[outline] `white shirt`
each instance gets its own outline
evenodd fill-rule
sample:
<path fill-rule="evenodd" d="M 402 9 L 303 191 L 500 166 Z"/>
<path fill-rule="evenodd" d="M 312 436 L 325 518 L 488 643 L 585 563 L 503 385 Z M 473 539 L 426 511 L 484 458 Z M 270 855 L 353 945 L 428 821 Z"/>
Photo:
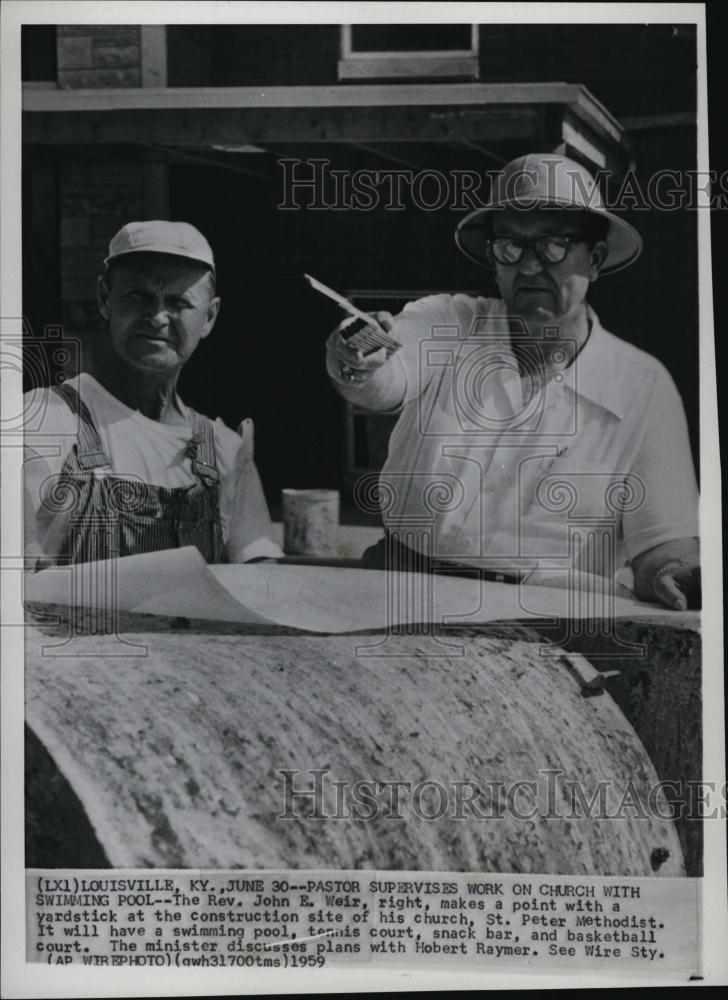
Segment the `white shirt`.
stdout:
<path fill-rule="evenodd" d="M 384 524 L 407 544 L 434 557 L 505 571 L 574 567 L 609 577 L 640 553 L 660 543 L 698 534 L 696 484 L 682 400 L 662 363 L 606 331 L 590 309 L 591 335 L 573 363 L 537 389 L 521 376 L 513 351 L 504 301 L 474 297 L 435 295 L 409 304 L 394 321 L 393 335 L 404 344 L 381 370 L 347 395 L 363 407 L 381 408 L 388 366 L 401 365 L 406 376 L 405 396 L 381 475 Z M 534 344 L 526 334 L 520 341 Z"/>
<path fill-rule="evenodd" d="M 127 407 L 112 395 L 89 374 L 83 373 L 67 382 L 78 391 L 91 415 L 115 474 L 139 478 L 148 484 L 172 488 L 190 486 L 197 482 L 187 450 L 192 433 L 191 427 L 163 424 Z M 26 424 L 24 474 L 25 496 L 25 554 L 53 556 L 59 553 L 67 526 L 61 514 L 49 515 L 40 502 L 41 484 L 50 476 L 58 475 L 77 437 L 78 419 L 64 400 L 48 389 L 38 389 L 24 394 Z M 247 442 L 218 419 L 213 422 L 217 464 L 220 475 L 220 512 L 227 562 L 243 562 L 262 557 L 280 558 L 283 554 L 276 540 L 258 475 L 252 457 L 252 440 Z M 242 427 L 252 436 L 252 425 L 248 420 Z M 182 413 L 188 412 L 179 400 Z"/>

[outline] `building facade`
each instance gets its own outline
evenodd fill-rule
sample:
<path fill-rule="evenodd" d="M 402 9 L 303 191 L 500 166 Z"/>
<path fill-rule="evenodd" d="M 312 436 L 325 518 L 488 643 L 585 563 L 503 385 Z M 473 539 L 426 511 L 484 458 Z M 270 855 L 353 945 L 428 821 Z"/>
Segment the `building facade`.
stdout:
<path fill-rule="evenodd" d="M 91 371 L 102 330 L 95 306 L 95 279 L 110 236 L 130 219 L 165 217 L 190 221 L 206 233 L 216 252 L 223 305 L 218 326 L 184 375 L 183 396 L 192 406 L 235 425 L 248 415 L 256 422 L 257 462 L 271 496 L 285 486 L 350 487 L 358 471 L 377 463 L 387 432 L 381 425 L 356 419 L 329 387 L 323 367 L 323 341 L 341 314 L 309 291 L 301 276 L 306 271 L 371 307 L 396 307 L 414 295 L 436 291 L 496 292 L 492 276 L 459 254 L 452 238 L 458 219 L 488 192 L 489 174 L 512 157 L 530 151 L 561 150 L 610 176 L 604 192 L 616 197 L 645 240 L 644 254 L 632 268 L 596 283 L 591 300 L 606 327 L 660 358 L 672 373 L 684 398 L 697 458 L 698 394 L 697 219 L 685 201 L 686 177 L 696 169 L 696 41 L 693 25 L 260 25 L 154 26 L 122 25 L 26 26 L 23 30 L 24 117 L 23 210 L 24 309 L 31 338 L 62 324 L 65 336 L 79 339 L 83 365 Z"/>

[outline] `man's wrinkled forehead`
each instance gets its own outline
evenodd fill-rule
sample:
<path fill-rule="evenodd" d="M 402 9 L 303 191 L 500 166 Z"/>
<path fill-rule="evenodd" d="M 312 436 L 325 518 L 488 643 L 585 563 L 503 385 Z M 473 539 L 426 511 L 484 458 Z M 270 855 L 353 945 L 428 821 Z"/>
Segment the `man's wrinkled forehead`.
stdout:
<path fill-rule="evenodd" d="M 116 284 L 125 287 L 131 285 L 157 292 L 177 292 L 209 289 L 212 295 L 214 288 L 214 280 L 210 271 L 205 265 L 187 261 L 177 256 L 154 253 L 135 253 L 112 260 L 107 269 L 106 276 Z"/>
<path fill-rule="evenodd" d="M 542 208 L 538 207 L 526 210 L 507 208 L 493 213 L 493 234 L 546 235 L 561 233 L 584 233 L 586 229 L 586 213 L 578 210 L 547 207 Z"/>

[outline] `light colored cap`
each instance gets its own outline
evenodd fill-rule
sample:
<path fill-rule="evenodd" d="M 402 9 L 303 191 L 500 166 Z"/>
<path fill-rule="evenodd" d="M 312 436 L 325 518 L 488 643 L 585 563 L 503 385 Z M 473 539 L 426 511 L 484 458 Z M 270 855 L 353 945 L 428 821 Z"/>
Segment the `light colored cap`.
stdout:
<path fill-rule="evenodd" d="M 642 239 L 634 228 L 618 216 L 605 208 L 596 180 L 586 168 L 575 161 L 554 153 L 542 153 L 520 157 L 508 163 L 494 179 L 491 195 L 488 204 L 468 214 L 459 224 L 455 233 L 455 240 L 461 251 L 476 262 L 490 266 L 487 254 L 486 240 L 489 236 L 488 216 L 495 211 L 510 207 L 523 211 L 551 206 L 587 211 L 606 220 L 609 224 L 606 237 L 608 253 L 600 273 L 610 273 L 627 266 L 636 260 L 642 249 Z"/>
<path fill-rule="evenodd" d="M 156 220 L 131 222 L 123 226 L 110 241 L 108 255 L 103 263 L 107 266 L 113 259 L 136 252 L 157 253 L 177 256 L 205 264 L 214 272 L 215 267 L 212 249 L 203 235 L 190 223 Z"/>

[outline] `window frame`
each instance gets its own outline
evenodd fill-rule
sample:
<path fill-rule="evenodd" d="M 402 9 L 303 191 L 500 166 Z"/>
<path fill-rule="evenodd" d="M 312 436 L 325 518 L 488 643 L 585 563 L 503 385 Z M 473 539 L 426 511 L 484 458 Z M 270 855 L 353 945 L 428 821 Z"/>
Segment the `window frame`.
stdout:
<path fill-rule="evenodd" d="M 405 51 L 361 51 L 352 49 L 352 24 L 340 26 L 340 57 L 338 65 L 338 79 L 353 79 L 411 77 L 454 77 L 477 79 L 479 75 L 479 25 L 470 23 L 471 35 L 471 49 L 460 49 Z"/>

